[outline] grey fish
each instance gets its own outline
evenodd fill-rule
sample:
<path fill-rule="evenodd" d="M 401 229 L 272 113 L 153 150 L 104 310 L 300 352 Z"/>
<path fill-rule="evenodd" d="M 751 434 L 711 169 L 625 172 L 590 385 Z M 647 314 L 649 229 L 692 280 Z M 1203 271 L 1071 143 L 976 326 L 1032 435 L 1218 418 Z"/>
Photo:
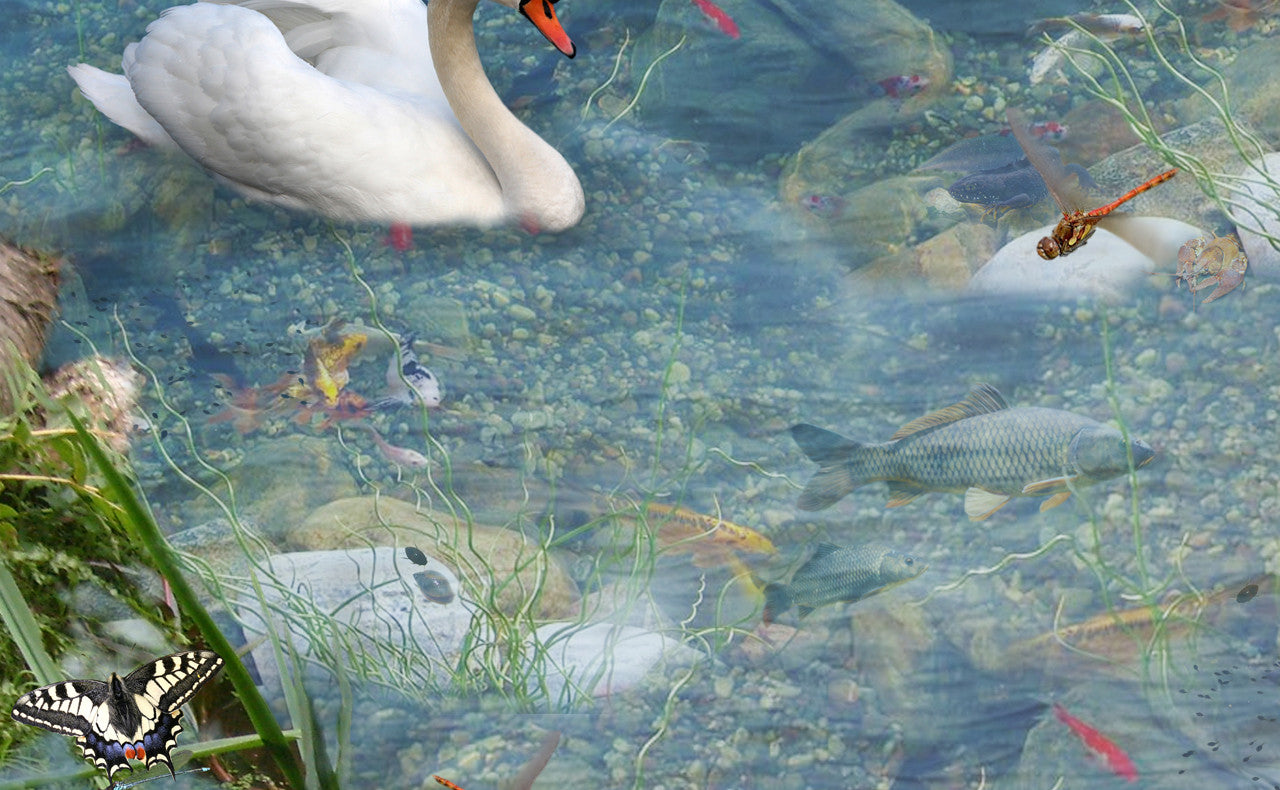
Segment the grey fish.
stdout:
<path fill-rule="evenodd" d="M 913 556 L 884 546 L 871 544 L 846 549 L 829 543 L 820 543 L 812 557 L 794 573 L 789 584 L 771 583 L 764 587 L 764 623 L 771 623 L 780 614 L 795 606 L 802 619 L 818 607 L 835 602 L 851 603 L 882 592 L 920 575 L 928 566 Z"/>
<path fill-rule="evenodd" d="M 808 424 L 793 425 L 792 435 L 807 456 L 822 466 L 800 495 L 798 506 L 804 510 L 819 510 L 830 506 L 855 489 L 874 481 L 889 482 L 889 508 L 904 505 L 926 492 L 965 492 L 965 512 L 971 520 L 984 520 L 1016 496 L 1050 496 L 1041 504 L 1041 512 L 1065 502 L 1073 489 L 1109 479 L 1128 471 L 1130 454 L 1135 468 L 1146 464 L 1155 456 L 1151 446 L 1135 438 L 1127 445 L 1121 432 L 1088 417 L 1061 410 L 1033 407 L 1010 408 L 995 388 L 979 383 L 959 402 L 913 420 L 898 430 L 888 442 L 864 444 Z"/>

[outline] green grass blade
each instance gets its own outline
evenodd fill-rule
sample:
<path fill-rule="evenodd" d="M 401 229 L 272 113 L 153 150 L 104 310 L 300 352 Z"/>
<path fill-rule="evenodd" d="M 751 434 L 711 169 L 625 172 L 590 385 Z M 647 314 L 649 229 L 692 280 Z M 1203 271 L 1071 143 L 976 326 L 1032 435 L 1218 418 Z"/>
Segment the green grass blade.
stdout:
<path fill-rule="evenodd" d="M 58 667 L 44 648 L 40 630 L 6 563 L 0 557 L 0 613 L 11 636 L 41 686 L 56 682 L 61 679 Z"/>
<path fill-rule="evenodd" d="M 181 572 L 178 561 L 151 515 L 141 504 L 128 482 L 111 462 L 97 441 L 72 412 L 68 410 L 67 415 L 85 451 L 98 467 L 124 514 L 124 521 L 136 540 L 145 548 L 157 569 L 169 583 L 176 601 L 191 618 L 211 649 L 226 660 L 225 669 L 266 749 L 290 783 L 297 788 L 304 787 L 304 777 L 286 738 L 235 650 L 214 622 Z"/>

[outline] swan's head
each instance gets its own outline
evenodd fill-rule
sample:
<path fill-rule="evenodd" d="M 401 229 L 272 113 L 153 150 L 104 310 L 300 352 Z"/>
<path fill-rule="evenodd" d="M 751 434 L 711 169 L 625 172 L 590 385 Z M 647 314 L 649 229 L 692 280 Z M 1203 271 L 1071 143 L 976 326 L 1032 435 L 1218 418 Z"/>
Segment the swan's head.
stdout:
<path fill-rule="evenodd" d="M 554 11 L 554 5 L 557 0 L 495 0 L 501 4 L 518 9 L 560 52 L 572 59 L 576 53 L 576 47 L 561 25 Z"/>

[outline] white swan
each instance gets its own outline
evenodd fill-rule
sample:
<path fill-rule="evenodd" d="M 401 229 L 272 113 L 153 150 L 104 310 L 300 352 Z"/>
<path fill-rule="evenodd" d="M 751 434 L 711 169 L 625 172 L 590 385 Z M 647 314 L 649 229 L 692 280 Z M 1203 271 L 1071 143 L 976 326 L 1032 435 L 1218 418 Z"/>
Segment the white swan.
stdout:
<path fill-rule="evenodd" d="M 484 74 L 475 43 L 472 20 L 478 0 L 386 0 L 240 0 L 234 3 L 204 2 L 170 8 L 149 25 L 143 40 L 126 48 L 120 76 L 81 63 L 68 69 L 83 93 L 109 118 L 150 144 L 178 147 L 247 197 L 343 220 L 418 225 L 520 223 L 530 230 L 559 231 L 577 224 L 585 208 L 582 187 L 567 160 L 508 111 Z M 554 14 L 551 0 L 494 0 L 522 12 L 562 52 L 572 58 L 575 49 Z"/>

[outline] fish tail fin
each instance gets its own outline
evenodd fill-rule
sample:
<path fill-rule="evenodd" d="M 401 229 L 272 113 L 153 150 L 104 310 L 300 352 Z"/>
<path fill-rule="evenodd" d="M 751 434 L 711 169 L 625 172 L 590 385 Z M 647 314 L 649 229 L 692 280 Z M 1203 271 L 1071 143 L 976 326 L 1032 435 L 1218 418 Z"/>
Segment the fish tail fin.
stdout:
<path fill-rule="evenodd" d="M 858 487 L 871 481 L 871 476 L 861 471 L 867 454 L 867 446 L 863 444 L 809 424 L 797 424 L 791 428 L 792 435 L 798 445 L 809 458 L 821 466 L 800 495 L 798 506 L 801 510 L 814 511 L 829 507 Z"/>
<path fill-rule="evenodd" d="M 764 596 L 763 621 L 766 625 L 774 622 L 777 616 L 791 608 L 792 602 L 788 585 L 777 583 L 765 584 L 763 592 Z"/>

